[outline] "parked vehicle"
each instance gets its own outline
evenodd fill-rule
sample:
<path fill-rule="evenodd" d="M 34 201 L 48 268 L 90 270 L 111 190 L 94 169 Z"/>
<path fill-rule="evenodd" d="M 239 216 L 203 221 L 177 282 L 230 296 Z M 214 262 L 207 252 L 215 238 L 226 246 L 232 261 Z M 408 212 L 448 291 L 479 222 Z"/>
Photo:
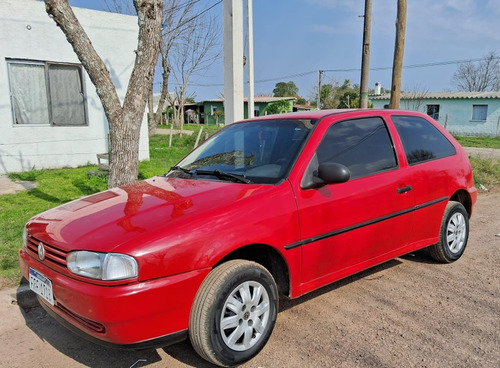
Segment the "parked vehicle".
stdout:
<path fill-rule="evenodd" d="M 252 358 L 263 348 L 271 334 L 277 317 L 279 294 L 295 298 L 347 276 L 418 249 L 429 247 L 430 255 L 439 262 L 452 262 L 460 258 L 466 248 L 470 218 L 477 195 L 468 158 L 463 149 L 440 125 L 426 115 L 414 112 L 390 110 L 330 110 L 267 116 L 230 125 L 210 138 L 162 176 L 88 196 L 47 211 L 27 222 L 23 246 L 19 253 L 21 269 L 44 308 L 54 317 L 72 330 L 102 344 L 134 348 L 166 345 L 189 337 L 196 351 L 206 360 L 222 366 L 236 365 Z"/>

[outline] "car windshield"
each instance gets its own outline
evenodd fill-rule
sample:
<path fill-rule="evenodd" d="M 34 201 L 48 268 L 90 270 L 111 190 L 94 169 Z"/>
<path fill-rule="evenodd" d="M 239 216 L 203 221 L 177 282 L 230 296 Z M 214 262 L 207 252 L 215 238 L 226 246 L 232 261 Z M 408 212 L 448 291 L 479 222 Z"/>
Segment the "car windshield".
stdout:
<path fill-rule="evenodd" d="M 313 125 L 314 121 L 307 119 L 277 119 L 271 120 L 251 121 L 229 125 L 206 141 L 170 170 L 167 176 L 172 177 L 207 178 L 248 183 L 273 184 L 280 182 L 288 173 Z"/>

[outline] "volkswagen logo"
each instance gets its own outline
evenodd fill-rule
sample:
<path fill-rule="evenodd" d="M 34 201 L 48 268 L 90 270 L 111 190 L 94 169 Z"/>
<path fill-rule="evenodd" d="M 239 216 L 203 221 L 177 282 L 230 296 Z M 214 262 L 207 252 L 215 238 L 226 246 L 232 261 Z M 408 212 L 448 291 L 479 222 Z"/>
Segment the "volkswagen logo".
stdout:
<path fill-rule="evenodd" d="M 38 255 L 40 260 L 43 261 L 45 258 L 45 250 L 42 242 L 39 242 L 38 247 Z"/>

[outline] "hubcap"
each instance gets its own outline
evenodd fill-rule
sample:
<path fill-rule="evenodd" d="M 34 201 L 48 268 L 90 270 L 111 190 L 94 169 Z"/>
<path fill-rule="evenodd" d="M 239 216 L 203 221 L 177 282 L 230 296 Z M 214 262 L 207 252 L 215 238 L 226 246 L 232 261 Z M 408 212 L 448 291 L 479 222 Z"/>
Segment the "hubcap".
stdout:
<path fill-rule="evenodd" d="M 222 338 L 226 345 L 230 348 L 237 351 L 244 351 L 250 349 L 262 338 L 268 324 L 270 311 L 269 295 L 263 285 L 255 281 L 248 281 L 241 284 L 234 289 L 226 300 L 224 304 L 220 322 L 220 327 Z"/>
<path fill-rule="evenodd" d="M 458 213 L 453 214 L 448 223 L 447 230 L 447 245 L 450 251 L 455 254 L 462 250 L 465 244 L 467 234 L 466 223 L 465 219 L 462 213 L 456 212 Z"/>

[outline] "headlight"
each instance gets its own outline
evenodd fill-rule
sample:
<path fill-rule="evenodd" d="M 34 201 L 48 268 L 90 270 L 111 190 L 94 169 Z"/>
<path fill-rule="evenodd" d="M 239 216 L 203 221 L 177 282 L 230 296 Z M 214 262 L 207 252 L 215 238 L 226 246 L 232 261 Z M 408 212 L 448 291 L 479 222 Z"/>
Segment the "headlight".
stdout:
<path fill-rule="evenodd" d="M 138 277 L 138 268 L 137 261 L 132 257 L 127 255 L 115 253 L 102 253 L 86 251 L 75 251 L 69 253 L 67 259 L 67 268 L 73 273 L 82 276 L 105 281 L 119 280 Z"/>
<path fill-rule="evenodd" d="M 28 236 L 26 227 L 24 227 L 23 232 L 22 239 L 23 243 L 23 247 L 27 248 L 27 238 Z"/>

